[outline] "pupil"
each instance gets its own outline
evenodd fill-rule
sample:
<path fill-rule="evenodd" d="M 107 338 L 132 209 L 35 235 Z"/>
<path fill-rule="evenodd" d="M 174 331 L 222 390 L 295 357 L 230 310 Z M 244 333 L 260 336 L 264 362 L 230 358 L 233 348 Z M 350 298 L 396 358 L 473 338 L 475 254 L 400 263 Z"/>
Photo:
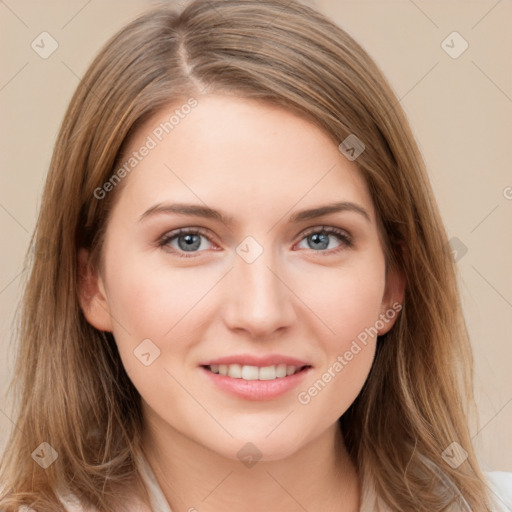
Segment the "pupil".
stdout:
<path fill-rule="evenodd" d="M 189 251 L 192 249 L 196 249 L 199 248 L 200 244 L 200 239 L 199 235 L 191 234 L 186 234 L 179 238 L 178 241 L 180 248 L 184 250 Z M 181 243 L 182 240 L 184 240 L 184 244 Z"/>
<path fill-rule="evenodd" d="M 199 235 L 193 234 L 186 234 L 178 239 L 180 248 L 187 251 L 198 249 L 200 245 L 200 239 Z M 313 243 L 313 247 L 312 248 L 316 249 L 320 248 L 324 249 L 328 247 L 329 240 L 327 234 L 323 233 L 316 233 L 310 236 L 310 238 Z M 182 239 L 184 242 L 182 245 Z"/>
<path fill-rule="evenodd" d="M 328 247 L 328 235 L 324 233 L 316 233 L 312 235 L 311 234 L 311 238 L 315 244 L 319 242 L 322 246 L 320 247 L 324 249 Z M 316 245 L 312 248 L 319 248 L 319 245 Z"/>

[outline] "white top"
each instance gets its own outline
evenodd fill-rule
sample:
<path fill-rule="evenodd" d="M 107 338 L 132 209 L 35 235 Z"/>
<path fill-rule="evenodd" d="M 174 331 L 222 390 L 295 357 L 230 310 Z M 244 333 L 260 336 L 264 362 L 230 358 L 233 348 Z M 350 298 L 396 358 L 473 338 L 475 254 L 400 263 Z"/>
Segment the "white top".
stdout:
<path fill-rule="evenodd" d="M 141 454 L 138 461 L 138 467 L 145 484 L 149 496 L 152 512 L 172 512 L 170 507 L 163 493 L 151 468 L 145 457 Z"/>
<path fill-rule="evenodd" d="M 488 480 L 490 489 L 496 500 L 498 508 L 492 512 L 512 512 L 512 472 L 493 471 L 484 473 Z M 142 455 L 139 460 L 139 468 L 149 494 L 152 512 L 172 512 L 172 511 L 162 491 L 150 466 L 145 458 Z"/>
<path fill-rule="evenodd" d="M 512 472 L 496 471 L 484 472 L 488 482 L 491 493 L 496 502 L 497 506 L 492 512 L 512 512 Z M 146 458 L 141 454 L 137 461 L 138 468 L 142 477 L 148 493 L 152 512 L 172 512 L 168 503 Z M 68 512 L 94 512 L 89 510 L 84 509 L 74 495 L 70 495 L 65 498 L 59 495 L 59 497 Z M 138 512 L 146 509 L 139 508 L 141 505 L 135 505 L 129 512 Z M 361 508 L 361 512 L 366 512 L 363 504 Z M 28 510 L 22 507 L 19 512 Z"/>
<path fill-rule="evenodd" d="M 495 512 L 512 512 L 512 472 L 495 471 L 493 472 L 486 472 L 485 474 L 490 482 L 490 486 L 495 495 L 495 498 L 499 507 Z"/>

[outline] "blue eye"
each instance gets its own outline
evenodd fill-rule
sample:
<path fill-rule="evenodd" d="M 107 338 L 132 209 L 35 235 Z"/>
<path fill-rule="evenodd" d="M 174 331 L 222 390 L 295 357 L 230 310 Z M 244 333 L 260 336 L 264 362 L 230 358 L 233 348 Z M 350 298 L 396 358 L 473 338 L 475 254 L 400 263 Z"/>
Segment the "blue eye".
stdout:
<path fill-rule="evenodd" d="M 202 235 L 198 234 L 194 234 L 188 233 L 190 234 L 183 234 L 176 238 L 179 248 L 187 252 L 198 250 L 201 245 L 201 239 Z"/>
<path fill-rule="evenodd" d="M 212 243 L 208 235 L 209 232 L 200 228 L 183 228 L 164 235 L 157 245 L 176 254 L 180 257 L 193 257 L 198 253 L 208 247 L 208 243 Z M 306 248 L 317 252 L 329 254 L 337 253 L 339 251 L 353 246 L 352 238 L 346 231 L 332 227 L 326 227 L 322 226 L 309 229 L 302 237 L 300 241 L 307 240 L 308 244 Z M 338 239 L 338 245 L 335 247 L 329 247 L 330 243 L 333 238 Z M 205 248 L 204 239 L 208 242 Z"/>
<path fill-rule="evenodd" d="M 202 239 L 209 240 L 208 236 L 199 228 L 191 229 L 185 228 L 170 233 L 164 236 L 158 244 L 161 247 L 167 247 L 176 252 L 182 257 L 191 257 L 184 253 L 190 252 L 188 253 L 202 252 L 197 250 L 202 246 Z M 175 240 L 177 243 L 178 247 L 171 245 Z"/>
<path fill-rule="evenodd" d="M 343 230 L 332 227 L 322 227 L 320 228 L 316 227 L 306 231 L 304 238 L 300 241 L 306 240 L 309 248 L 317 252 L 326 252 L 329 254 L 335 253 L 345 248 L 349 248 L 353 245 L 352 240 L 349 234 Z M 330 241 L 333 237 L 337 238 L 339 244 L 338 246 L 329 248 Z M 327 251 L 324 249 L 330 249 Z"/>

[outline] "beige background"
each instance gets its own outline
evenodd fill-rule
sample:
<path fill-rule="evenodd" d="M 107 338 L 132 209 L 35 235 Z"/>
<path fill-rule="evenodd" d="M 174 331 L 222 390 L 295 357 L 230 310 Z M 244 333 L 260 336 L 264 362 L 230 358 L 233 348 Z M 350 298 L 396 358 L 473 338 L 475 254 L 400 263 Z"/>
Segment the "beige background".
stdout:
<path fill-rule="evenodd" d="M 308 2 L 332 18 L 366 48 L 384 71 L 407 113 L 426 161 L 449 236 L 458 238 L 468 251 L 458 261 L 463 298 L 476 360 L 475 386 L 480 414 L 480 429 L 472 428 L 473 439 L 484 470 L 512 470 L 512 371 L 512 280 L 511 263 L 512 175 L 510 165 L 512 158 L 512 67 L 510 56 L 512 45 L 512 3 L 505 1 L 427 1 L 413 0 L 349 1 L 317 0 Z M 7 432 L 14 426 L 7 414 L 6 386 L 11 374 L 13 350 L 9 345 L 12 318 L 20 295 L 21 261 L 36 220 L 42 188 L 55 138 L 67 104 L 80 78 L 100 47 L 111 34 L 153 2 L 117 0 L 44 1 L 7 0 L 0 3 L 1 62 L 0 73 L 0 151 L 2 163 L 0 194 L 0 231 L 2 238 L 0 276 L 0 451 L 5 447 Z M 30 46 L 43 30 L 49 32 L 59 45 L 56 51 L 46 59 L 41 58 Z M 440 44 L 455 30 L 469 43 L 469 48 L 456 59 L 448 55 Z M 460 49 L 462 40 L 448 38 L 452 53 Z"/>

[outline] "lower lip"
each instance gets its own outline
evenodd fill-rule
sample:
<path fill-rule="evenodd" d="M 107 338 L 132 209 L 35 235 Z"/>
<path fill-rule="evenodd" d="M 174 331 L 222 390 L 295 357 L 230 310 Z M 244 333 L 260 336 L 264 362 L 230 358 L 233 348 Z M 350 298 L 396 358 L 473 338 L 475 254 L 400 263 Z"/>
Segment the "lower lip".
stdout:
<path fill-rule="evenodd" d="M 205 373 L 212 383 L 222 390 L 235 396 L 249 400 L 270 400 L 282 395 L 299 385 L 311 369 L 311 367 L 307 367 L 299 372 L 292 375 L 267 381 L 261 380 L 246 380 L 239 378 L 234 378 L 214 373 L 203 367 L 199 368 Z"/>

